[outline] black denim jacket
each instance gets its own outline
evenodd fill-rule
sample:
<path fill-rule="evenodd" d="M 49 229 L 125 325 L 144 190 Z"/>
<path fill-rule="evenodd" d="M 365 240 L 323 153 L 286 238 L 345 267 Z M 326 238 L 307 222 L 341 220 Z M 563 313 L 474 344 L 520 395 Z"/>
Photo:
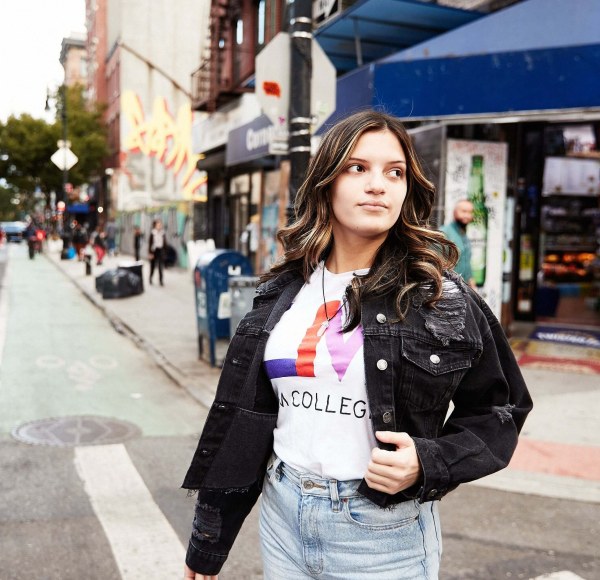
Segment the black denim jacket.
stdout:
<path fill-rule="evenodd" d="M 415 498 L 422 502 L 440 499 L 459 484 L 477 479 L 504 468 L 508 463 L 516 447 L 518 434 L 533 404 L 515 359 L 500 325 L 485 302 L 454 273 L 446 273 L 443 297 L 434 310 L 422 305 L 428 291 L 425 287 L 413 297 L 408 316 L 401 322 L 396 322 L 392 296 L 365 301 L 361 306 L 366 383 L 373 429 L 407 432 L 414 440 L 423 471 L 422 481 L 408 490 L 392 495 L 370 489 L 364 480 L 359 489 L 363 495 L 381 507 Z M 287 273 L 259 286 L 252 310 L 239 324 L 226 356 L 215 399 L 182 487 L 199 492 L 193 528 L 186 559 L 188 566 L 196 572 L 211 575 L 219 572 L 244 520 L 259 497 L 267 461 L 271 454 L 279 404 L 263 367 L 264 350 L 270 332 L 290 305 L 304 283 L 299 275 Z M 449 418 L 445 420 L 451 400 L 455 406 Z"/>

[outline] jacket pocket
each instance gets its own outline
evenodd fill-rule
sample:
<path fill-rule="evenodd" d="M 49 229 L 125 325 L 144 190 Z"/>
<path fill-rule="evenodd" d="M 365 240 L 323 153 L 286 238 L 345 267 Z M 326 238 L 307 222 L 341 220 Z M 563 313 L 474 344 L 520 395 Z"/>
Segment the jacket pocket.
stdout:
<path fill-rule="evenodd" d="M 277 420 L 277 414 L 257 413 L 236 407 L 233 411 L 234 415 L 225 437 L 219 446 L 203 480 L 202 487 L 213 488 L 247 488 L 263 478 L 265 466 L 273 447 L 273 433 Z"/>
<path fill-rule="evenodd" d="M 404 336 L 402 345 L 403 369 L 402 375 L 408 404 L 412 407 L 421 410 L 429 410 L 437 408 L 448 402 L 462 378 L 477 358 L 480 351 L 470 345 L 453 343 L 447 346 L 421 339 L 414 336 Z"/>

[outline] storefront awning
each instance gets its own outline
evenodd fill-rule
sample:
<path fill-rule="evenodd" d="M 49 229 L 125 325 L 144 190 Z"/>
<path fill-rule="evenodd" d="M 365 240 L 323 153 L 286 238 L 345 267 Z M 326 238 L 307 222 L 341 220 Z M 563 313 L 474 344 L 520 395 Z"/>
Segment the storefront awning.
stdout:
<path fill-rule="evenodd" d="M 329 122 L 361 108 L 379 107 L 406 120 L 429 120 L 455 117 L 459 119 L 529 114 L 533 115 L 568 110 L 600 114 L 600 27 L 600 3 L 595 0 L 578 0 L 572 3 L 559 0 L 527 0 L 355 71 L 339 79 L 336 112 Z"/>
<path fill-rule="evenodd" d="M 334 65 L 338 72 L 346 72 L 434 37 L 472 21 L 482 16 L 480 12 L 457 9 L 416 0 L 359 0 L 350 7 L 330 18 L 313 32 L 315 37 Z M 343 8 L 343 2 L 338 0 L 338 4 Z"/>
<path fill-rule="evenodd" d="M 68 206 L 67 207 L 67 211 L 74 214 L 75 213 L 85 214 L 89 213 L 90 209 L 88 203 L 74 203 Z"/>

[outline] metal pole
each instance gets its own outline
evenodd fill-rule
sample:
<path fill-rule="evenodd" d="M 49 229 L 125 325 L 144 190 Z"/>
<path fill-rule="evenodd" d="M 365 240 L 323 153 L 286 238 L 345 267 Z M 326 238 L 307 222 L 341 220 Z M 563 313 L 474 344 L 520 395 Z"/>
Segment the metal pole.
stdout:
<path fill-rule="evenodd" d="M 63 83 L 62 89 L 63 95 L 61 111 L 62 129 L 64 159 L 62 183 L 62 199 L 67 205 L 67 193 L 66 189 L 68 181 L 67 156 L 67 106 L 67 86 Z"/>
<path fill-rule="evenodd" d="M 294 205 L 297 192 L 305 177 L 310 158 L 311 126 L 311 86 L 312 64 L 312 0 L 294 0 L 290 8 L 289 32 L 291 45 L 290 74 L 289 137 L 290 176 L 289 197 L 287 211 L 288 223 L 294 220 Z"/>

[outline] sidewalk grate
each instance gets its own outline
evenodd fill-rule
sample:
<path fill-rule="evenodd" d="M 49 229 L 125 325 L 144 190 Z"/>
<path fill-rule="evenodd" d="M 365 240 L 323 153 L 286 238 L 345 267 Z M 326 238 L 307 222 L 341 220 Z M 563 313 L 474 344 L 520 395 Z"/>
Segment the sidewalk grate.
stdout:
<path fill-rule="evenodd" d="M 12 436 L 19 441 L 29 444 L 64 447 L 111 444 L 125 441 L 141 435 L 141 430 L 132 423 L 116 419 L 96 416 L 71 416 L 67 417 L 43 419 L 29 422 L 16 427 L 12 432 Z"/>

